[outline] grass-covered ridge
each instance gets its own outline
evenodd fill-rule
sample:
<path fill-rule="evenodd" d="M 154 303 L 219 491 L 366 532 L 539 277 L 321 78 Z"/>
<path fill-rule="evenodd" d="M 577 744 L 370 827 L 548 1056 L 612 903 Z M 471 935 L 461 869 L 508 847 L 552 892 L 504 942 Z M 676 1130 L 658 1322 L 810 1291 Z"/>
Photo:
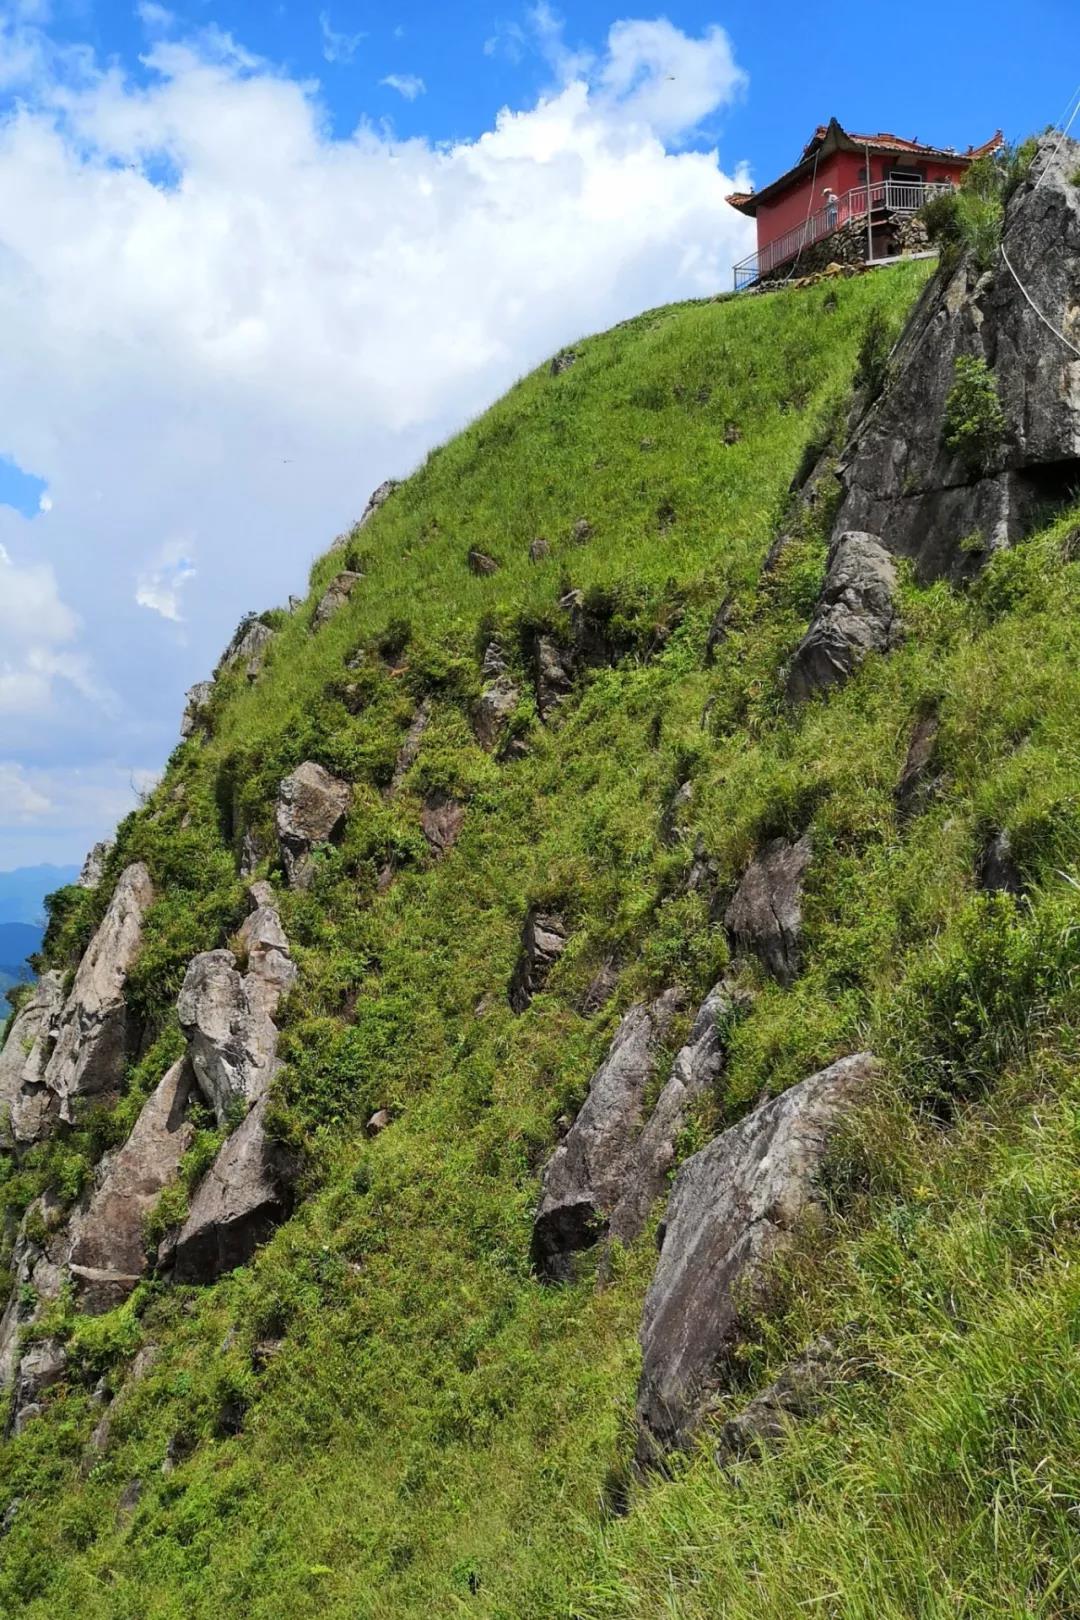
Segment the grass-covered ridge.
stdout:
<path fill-rule="evenodd" d="M 102 1144 L 119 1138 L 178 1046 L 171 1008 L 189 956 L 226 941 L 244 914 L 235 856 L 245 832 L 269 841 L 277 781 L 310 757 L 358 783 L 356 810 L 309 893 L 281 897 L 302 980 L 287 1009 L 276 1126 L 306 1148 L 306 1200 L 251 1267 L 204 1291 L 144 1285 L 120 1312 L 88 1322 L 54 1311 L 76 1369 L 42 1418 L 0 1450 L 0 1506 L 22 1499 L 0 1549 L 0 1611 L 36 1617 L 499 1617 L 1066 1614 L 1075 1603 L 1075 1258 L 1077 1110 L 1073 1024 L 1080 943 L 1080 810 L 1075 799 L 1080 583 L 1066 520 L 994 562 L 970 592 L 904 586 L 905 643 L 823 704 L 787 713 L 781 677 L 821 580 L 827 512 L 816 515 L 763 578 L 760 565 L 787 511 L 789 480 L 843 415 L 869 320 L 899 324 L 927 271 L 917 264 L 806 292 L 657 311 L 584 344 L 568 372 L 537 371 L 398 491 L 368 527 L 316 567 L 306 607 L 283 617 L 261 680 L 222 682 L 211 739 L 182 746 L 149 805 L 124 826 L 110 870 L 144 857 L 161 892 L 132 988 L 157 1034 L 120 1108 L 9 1170 L 0 1192 L 14 1213 L 45 1183 L 74 1198 Z M 776 1308 L 747 1352 L 746 1387 L 757 1387 L 817 1332 L 850 1322 L 863 1375 L 777 1459 L 722 1476 L 705 1451 L 674 1479 L 632 1489 L 628 1517 L 607 1512 L 625 1484 L 640 1305 L 653 1260 L 649 1237 L 620 1259 L 608 1287 L 541 1288 L 527 1266 L 537 1173 L 627 1005 L 676 981 L 700 998 L 727 960 L 716 913 L 761 838 L 813 829 L 804 974 L 791 991 L 759 982 L 724 1084 L 686 1133 L 688 1153 L 755 1100 L 866 1044 L 886 1061 L 888 1083 L 831 1168 L 832 1222 L 777 1281 Z M 590 673 L 547 729 L 526 697 L 514 722 L 528 752 L 504 764 L 477 748 L 467 722 L 484 642 L 497 631 L 521 673 L 537 627 L 557 627 L 571 587 L 616 626 L 621 657 Z M 504 996 L 527 904 L 558 901 L 573 923 L 572 941 L 542 996 L 518 1019 Z M 901 825 L 892 796 L 913 722 L 938 711 L 938 790 L 923 813 Z M 988 830 L 1005 826 L 1031 894 L 1024 902 L 974 893 L 974 861 Z M 461 842 L 433 865 L 417 829 L 422 793 L 439 786 L 468 802 Z M 152 1371 L 116 1407 L 108 1450 L 87 1455 L 98 1376 L 119 1387 L 139 1345 L 160 1346 Z M 57 906 L 49 948 L 64 960 L 101 913 L 107 889 Z M 381 793 L 420 699 L 434 706 L 418 760 L 392 804 Z M 312 637 L 310 615 L 329 578 L 345 564 L 366 574 L 347 609 Z M 577 1008 L 595 969 L 610 957 L 623 969 L 614 1001 L 588 1019 Z M 708 622 L 731 595 L 731 631 L 710 666 L 703 655 Z M 715 864 L 715 895 L 685 888 L 697 841 Z M 688 779 L 693 804 L 666 840 L 662 813 Z M 385 1105 L 394 1125 L 368 1143 L 362 1121 Z M 499 559 L 495 575 L 468 572 L 471 545 Z M 193 1178 L 214 1147 L 208 1131 L 194 1149 Z M 118 1506 L 132 1479 L 143 1485 L 134 1509 Z"/>

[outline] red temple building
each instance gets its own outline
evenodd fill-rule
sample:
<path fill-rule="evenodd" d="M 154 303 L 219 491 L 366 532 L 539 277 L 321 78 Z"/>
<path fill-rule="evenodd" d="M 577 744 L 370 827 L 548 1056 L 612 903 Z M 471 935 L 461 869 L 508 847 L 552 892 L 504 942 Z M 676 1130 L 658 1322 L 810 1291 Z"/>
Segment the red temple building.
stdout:
<path fill-rule="evenodd" d="M 844 232 L 845 257 L 877 262 L 894 256 L 904 248 L 903 222 L 910 219 L 937 190 L 956 186 L 971 163 L 1002 145 L 1001 131 L 981 146 L 968 148 L 965 152 L 926 145 L 885 133 L 866 135 L 847 133 L 835 119 L 817 128 L 794 167 L 758 191 L 732 194 L 727 200 L 742 213 L 757 220 L 757 251 L 734 268 L 736 291 L 801 267 L 809 249 Z"/>

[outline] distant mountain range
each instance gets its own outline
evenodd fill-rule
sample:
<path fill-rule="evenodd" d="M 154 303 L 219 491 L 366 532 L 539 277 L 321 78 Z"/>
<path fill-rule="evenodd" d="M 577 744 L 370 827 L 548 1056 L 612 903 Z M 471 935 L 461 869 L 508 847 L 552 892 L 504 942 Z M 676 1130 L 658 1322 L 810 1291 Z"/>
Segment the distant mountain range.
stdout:
<path fill-rule="evenodd" d="M 0 922 L 0 994 L 12 985 L 20 980 L 31 976 L 26 960 L 30 954 L 38 950 L 42 941 L 43 929 L 23 922 Z"/>
<path fill-rule="evenodd" d="M 3 997 L 6 990 L 18 981 L 32 976 L 27 965 L 27 957 L 40 948 L 44 932 L 45 916 L 44 900 L 46 895 L 74 881 L 78 875 L 79 867 L 45 864 L 0 872 L 0 1026 L 4 1022 L 8 1009 Z"/>

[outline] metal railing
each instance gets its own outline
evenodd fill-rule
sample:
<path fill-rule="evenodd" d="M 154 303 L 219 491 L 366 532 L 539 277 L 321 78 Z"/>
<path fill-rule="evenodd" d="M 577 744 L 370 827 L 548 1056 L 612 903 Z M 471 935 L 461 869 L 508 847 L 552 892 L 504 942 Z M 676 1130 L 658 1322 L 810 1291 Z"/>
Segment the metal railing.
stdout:
<path fill-rule="evenodd" d="M 889 213 L 914 214 L 931 196 L 953 189 L 951 182 L 934 182 L 887 180 L 870 185 L 853 188 L 791 230 L 734 266 L 734 290 L 739 291 L 751 285 L 810 246 L 830 235 L 854 219 L 862 218 L 879 210 Z"/>

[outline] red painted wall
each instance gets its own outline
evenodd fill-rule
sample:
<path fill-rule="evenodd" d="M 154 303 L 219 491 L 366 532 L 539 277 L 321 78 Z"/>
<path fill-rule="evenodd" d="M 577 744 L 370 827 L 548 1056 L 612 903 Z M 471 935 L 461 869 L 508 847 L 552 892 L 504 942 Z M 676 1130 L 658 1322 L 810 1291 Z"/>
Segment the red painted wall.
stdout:
<path fill-rule="evenodd" d="M 809 174 L 774 201 L 760 207 L 757 212 L 757 243 L 759 252 L 785 233 L 802 225 L 808 213 L 815 214 L 825 206 L 824 190 L 829 187 L 841 197 L 848 191 L 864 183 L 865 158 L 855 153 L 840 150 L 819 163 L 811 197 L 811 178 Z M 927 160 L 901 153 L 870 155 L 870 183 L 883 181 L 893 168 L 919 169 L 928 182 L 950 179 L 958 181 L 966 170 L 967 164 Z"/>

